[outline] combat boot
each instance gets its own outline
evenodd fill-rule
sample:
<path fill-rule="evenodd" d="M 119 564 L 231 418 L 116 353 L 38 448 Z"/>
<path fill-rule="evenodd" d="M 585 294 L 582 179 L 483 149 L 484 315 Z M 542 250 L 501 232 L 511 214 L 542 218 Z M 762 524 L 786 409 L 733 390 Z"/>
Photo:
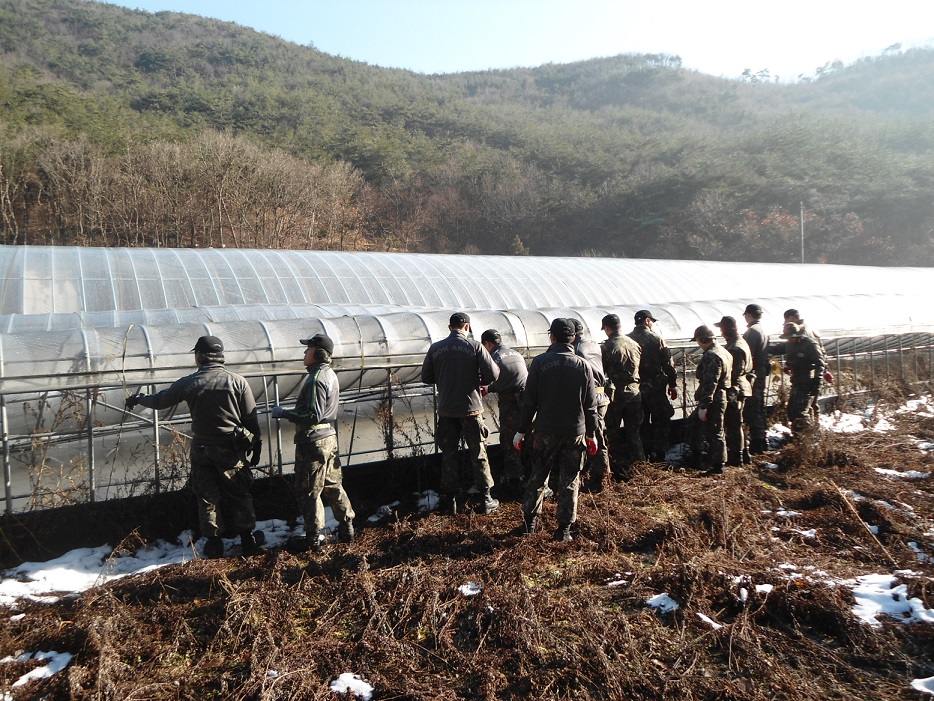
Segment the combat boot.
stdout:
<path fill-rule="evenodd" d="M 265 540 L 265 534 L 261 531 L 246 531 L 240 534 L 241 550 L 242 555 L 247 556 L 251 556 L 259 553 L 261 544 L 256 534 L 260 534 L 263 543 Z"/>
<path fill-rule="evenodd" d="M 483 500 L 480 505 L 480 512 L 484 514 L 489 514 L 499 508 L 500 502 L 491 496 L 488 489 L 483 496 Z"/>
<path fill-rule="evenodd" d="M 338 541 L 341 543 L 350 543 L 353 541 L 355 534 L 354 528 L 352 522 L 348 521 L 339 524 L 338 529 Z"/>
<path fill-rule="evenodd" d="M 573 540 L 573 538 L 570 532 L 570 524 L 560 524 L 554 534 L 554 540 L 558 542 L 569 542 Z"/>
<path fill-rule="evenodd" d="M 745 447 L 742 452 L 742 465 L 752 465 L 752 459 L 750 453 L 749 447 Z"/>
<path fill-rule="evenodd" d="M 702 476 L 722 475 L 723 471 L 724 463 L 717 463 L 712 465 L 706 470 L 702 472 Z"/>
<path fill-rule="evenodd" d="M 741 466 L 741 454 L 737 452 L 733 451 L 729 451 L 726 465 L 731 466 Z"/>
<path fill-rule="evenodd" d="M 440 501 L 440 510 L 442 514 L 451 515 L 457 515 L 458 508 L 457 495 L 453 494 L 444 494 Z"/>
<path fill-rule="evenodd" d="M 524 529 L 526 534 L 534 533 L 537 525 L 537 516 L 528 514 L 524 514 Z"/>
<path fill-rule="evenodd" d="M 225 548 L 223 540 L 220 536 L 212 536 L 207 539 L 203 549 L 203 555 L 205 558 L 214 559 L 223 557 Z"/>

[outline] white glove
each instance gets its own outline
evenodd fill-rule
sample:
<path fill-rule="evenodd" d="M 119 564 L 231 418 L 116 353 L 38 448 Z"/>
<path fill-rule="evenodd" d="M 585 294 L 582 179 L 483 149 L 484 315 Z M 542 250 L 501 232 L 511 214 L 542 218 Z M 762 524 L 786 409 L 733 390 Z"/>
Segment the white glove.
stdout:
<path fill-rule="evenodd" d="M 274 406 L 271 411 L 272 417 L 277 419 L 283 417 L 287 413 L 285 408 L 280 406 Z"/>
<path fill-rule="evenodd" d="M 709 419 L 707 419 L 708 413 L 708 408 L 698 409 L 698 417 L 701 422 L 705 422 Z"/>
<path fill-rule="evenodd" d="M 523 443 L 525 437 L 525 433 L 517 432 L 513 439 L 513 446 L 517 451 L 521 451 Z"/>

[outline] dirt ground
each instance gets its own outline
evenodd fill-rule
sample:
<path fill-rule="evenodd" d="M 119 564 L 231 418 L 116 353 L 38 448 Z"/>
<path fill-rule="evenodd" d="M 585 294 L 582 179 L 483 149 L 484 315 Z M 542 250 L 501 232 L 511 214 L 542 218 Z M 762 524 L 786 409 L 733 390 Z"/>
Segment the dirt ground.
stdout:
<path fill-rule="evenodd" d="M 399 513 L 379 526 L 361 528 L 354 543 L 296 556 L 278 548 L 254 557 L 191 562 L 120 580 L 55 604 L 24 604 L 25 620 L 0 623 L 0 657 L 31 650 L 69 651 L 75 656 L 64 672 L 13 690 L 11 699 L 336 699 L 328 685 L 344 672 L 354 672 L 374 687 L 373 699 L 474 699 L 883 700 L 931 698 L 911 688 L 911 680 L 934 676 L 934 625 L 883 617 L 872 627 L 855 616 L 853 591 L 842 582 L 869 574 L 893 574 L 926 609 L 934 609 L 934 559 L 934 520 L 934 451 L 921 451 L 915 439 L 934 441 L 934 418 L 903 413 L 890 419 L 896 430 L 843 435 L 828 432 L 763 455 L 757 464 L 711 478 L 656 464 L 637 465 L 631 480 L 582 497 L 573 543 L 553 543 L 554 503 L 546 503 L 544 531 L 522 536 L 520 504 L 510 501 L 490 516 Z M 0 664 L 0 688 L 5 689 L 37 662 Z M 646 602 L 664 592 L 680 605 L 665 613 Z M 911 480 L 881 473 L 877 469 L 929 473 Z M 466 597 L 458 588 L 471 581 L 483 586 L 479 594 Z"/>

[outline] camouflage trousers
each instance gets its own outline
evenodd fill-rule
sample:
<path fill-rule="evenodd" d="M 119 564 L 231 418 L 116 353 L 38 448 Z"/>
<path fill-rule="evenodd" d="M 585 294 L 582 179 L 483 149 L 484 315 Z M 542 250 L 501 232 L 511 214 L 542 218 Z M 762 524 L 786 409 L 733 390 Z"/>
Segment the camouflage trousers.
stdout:
<path fill-rule="evenodd" d="M 487 455 L 486 442 L 489 432 L 481 415 L 463 417 L 439 417 L 436 435 L 436 442 L 442 454 L 440 491 L 446 495 L 456 494 L 460 490 L 459 467 L 459 448 L 461 437 L 466 444 L 472 469 L 473 485 L 484 493 L 493 487 L 493 481 Z"/>
<path fill-rule="evenodd" d="M 225 525 L 220 509 L 222 502 L 229 517 L 228 531 L 231 535 L 253 530 L 255 526 L 255 515 L 251 490 L 253 475 L 243 453 L 229 446 L 194 440 L 190 449 L 191 472 L 189 482 L 197 501 L 200 533 L 205 537 L 219 536 L 225 532 Z"/>
<path fill-rule="evenodd" d="M 667 386 L 662 383 L 659 387 L 640 387 L 640 395 L 642 400 L 643 416 L 641 431 L 641 436 L 644 450 L 650 450 L 654 456 L 659 455 L 664 456 L 670 446 L 670 421 L 675 412 L 667 394 Z"/>
<path fill-rule="evenodd" d="M 331 508 L 336 520 L 343 524 L 351 524 L 355 515 L 348 497 L 342 486 L 342 470 L 338 453 L 337 436 L 329 436 L 314 442 L 296 444 L 295 449 L 296 454 L 295 463 L 296 487 L 305 524 L 306 538 L 315 538 L 325 527 L 325 514 L 324 501 Z"/>
<path fill-rule="evenodd" d="M 700 467 L 698 459 L 702 452 L 705 442 L 707 446 L 708 462 L 710 466 L 723 465 L 726 461 L 727 456 L 724 429 L 724 417 L 726 406 L 725 394 L 721 389 L 707 408 L 707 416 L 705 421 L 701 421 L 696 408 L 687 420 L 690 450 L 696 467 Z"/>
<path fill-rule="evenodd" d="M 642 421 L 642 402 L 640 397 L 636 396 L 628 401 L 614 401 L 610 403 L 606 415 L 606 436 L 608 447 L 610 465 L 614 473 L 622 474 L 633 463 L 645 460 L 645 456 L 640 434 Z"/>
<path fill-rule="evenodd" d="M 523 499 L 523 510 L 527 517 L 537 516 L 541 513 L 546 489 L 550 480 L 554 487 L 557 509 L 556 516 L 559 524 L 568 525 L 576 522 L 580 474 L 584 464 L 586 445 L 584 436 L 556 436 L 549 434 L 535 433 L 533 437 L 532 456 L 532 469 Z M 553 475 L 556 481 L 548 479 Z"/>
<path fill-rule="evenodd" d="M 817 394 L 811 391 L 808 385 L 792 383 L 790 394 L 786 411 L 793 433 L 807 430 L 815 425 L 813 406 L 816 402 Z"/>
<path fill-rule="evenodd" d="M 737 458 L 741 463 L 743 451 L 746 447 L 746 441 L 743 422 L 745 397 L 734 396 L 728 399 L 724 415 L 724 428 L 728 460 L 733 463 Z"/>
<path fill-rule="evenodd" d="M 746 399 L 743 416 L 748 429 L 750 443 L 754 449 L 756 445 L 764 447 L 766 443 L 767 418 L 766 397 L 768 382 L 768 376 L 756 377 L 752 390 L 752 396 Z"/>
<path fill-rule="evenodd" d="M 521 406 L 522 392 L 511 394 L 497 394 L 498 398 L 500 429 L 499 440 L 504 458 L 504 467 L 502 475 L 504 480 L 519 479 L 524 478 L 524 468 L 521 458 L 521 453 L 513 446 L 513 439 L 517 430 Z"/>

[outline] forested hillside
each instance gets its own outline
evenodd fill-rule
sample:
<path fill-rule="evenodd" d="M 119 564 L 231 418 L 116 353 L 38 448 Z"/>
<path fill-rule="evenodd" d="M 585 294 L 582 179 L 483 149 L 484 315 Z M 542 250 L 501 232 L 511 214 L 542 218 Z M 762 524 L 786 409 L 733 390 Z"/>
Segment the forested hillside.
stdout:
<path fill-rule="evenodd" d="M 800 259 L 800 206 L 804 205 L 807 261 L 928 265 L 934 263 L 934 50 L 895 51 L 848 66 L 831 64 L 792 84 L 777 83 L 763 72 L 735 82 L 684 70 L 674 55 L 631 55 L 534 68 L 429 76 L 357 63 L 228 23 L 168 12 L 152 14 L 84 0 L 0 0 L 0 242 L 117 245 L 283 247 L 793 261 Z"/>

